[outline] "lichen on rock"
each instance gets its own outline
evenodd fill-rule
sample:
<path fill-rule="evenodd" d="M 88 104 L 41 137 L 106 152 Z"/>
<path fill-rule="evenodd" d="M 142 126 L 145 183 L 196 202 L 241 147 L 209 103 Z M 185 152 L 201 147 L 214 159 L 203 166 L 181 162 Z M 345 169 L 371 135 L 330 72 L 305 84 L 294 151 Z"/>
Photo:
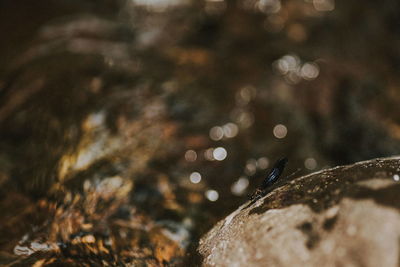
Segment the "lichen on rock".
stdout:
<path fill-rule="evenodd" d="M 259 200 L 244 204 L 216 225 L 201 240 L 198 250 L 202 257 L 202 266 L 398 266 L 399 254 L 400 220 L 400 184 L 396 178 L 400 172 L 400 157 L 392 157 L 361 162 L 351 165 L 328 169 L 295 179 L 288 183 L 277 188 Z"/>

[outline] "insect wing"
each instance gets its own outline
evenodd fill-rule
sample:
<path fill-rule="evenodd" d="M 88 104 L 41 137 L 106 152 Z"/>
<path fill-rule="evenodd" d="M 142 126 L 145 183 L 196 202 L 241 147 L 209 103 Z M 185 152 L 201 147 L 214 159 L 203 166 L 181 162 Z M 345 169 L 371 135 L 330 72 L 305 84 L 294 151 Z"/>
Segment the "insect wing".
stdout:
<path fill-rule="evenodd" d="M 264 181 L 263 186 L 264 188 L 270 185 L 276 181 L 279 177 L 281 173 L 281 171 L 277 168 L 273 168 Z"/>

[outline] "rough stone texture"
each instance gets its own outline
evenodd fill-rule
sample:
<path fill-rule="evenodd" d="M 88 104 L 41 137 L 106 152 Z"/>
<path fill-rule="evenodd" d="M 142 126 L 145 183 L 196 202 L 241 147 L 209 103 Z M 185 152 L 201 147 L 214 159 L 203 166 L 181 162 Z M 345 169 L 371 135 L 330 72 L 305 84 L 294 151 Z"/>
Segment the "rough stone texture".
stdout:
<path fill-rule="evenodd" d="M 377 159 L 325 170 L 298 178 L 273 190 L 268 194 L 255 202 L 247 202 L 219 223 L 201 239 L 198 249 L 202 257 L 202 266 L 373 266 L 399 266 L 400 214 L 400 183 L 398 175 L 400 174 L 400 156 L 383 159 Z"/>

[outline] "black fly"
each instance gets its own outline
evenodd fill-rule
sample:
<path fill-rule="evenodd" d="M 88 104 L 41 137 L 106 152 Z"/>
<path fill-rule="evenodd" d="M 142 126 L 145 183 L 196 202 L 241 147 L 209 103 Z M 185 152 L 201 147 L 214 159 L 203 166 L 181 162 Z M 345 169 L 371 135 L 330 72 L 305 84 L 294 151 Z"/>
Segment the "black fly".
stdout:
<path fill-rule="evenodd" d="M 288 161 L 288 159 L 286 158 L 282 158 L 277 161 L 272 168 L 265 179 L 264 179 L 262 183 L 250 197 L 250 200 L 253 201 L 258 199 L 265 195 L 267 193 L 267 189 L 276 182 L 283 172 L 284 169 Z"/>

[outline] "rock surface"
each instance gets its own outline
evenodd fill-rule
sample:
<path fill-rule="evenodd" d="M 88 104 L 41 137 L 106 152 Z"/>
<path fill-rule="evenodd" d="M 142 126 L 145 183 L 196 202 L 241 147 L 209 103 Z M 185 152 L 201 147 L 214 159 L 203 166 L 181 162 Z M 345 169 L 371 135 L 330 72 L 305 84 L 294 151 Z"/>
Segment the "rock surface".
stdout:
<path fill-rule="evenodd" d="M 399 251 L 400 229 L 400 157 L 393 157 L 360 162 L 353 165 L 336 167 L 301 177 L 273 190 L 261 199 L 253 202 L 247 202 L 216 225 L 201 240 L 198 250 L 203 258 L 202 266 L 373 266 L 398 266 L 400 257 Z"/>

